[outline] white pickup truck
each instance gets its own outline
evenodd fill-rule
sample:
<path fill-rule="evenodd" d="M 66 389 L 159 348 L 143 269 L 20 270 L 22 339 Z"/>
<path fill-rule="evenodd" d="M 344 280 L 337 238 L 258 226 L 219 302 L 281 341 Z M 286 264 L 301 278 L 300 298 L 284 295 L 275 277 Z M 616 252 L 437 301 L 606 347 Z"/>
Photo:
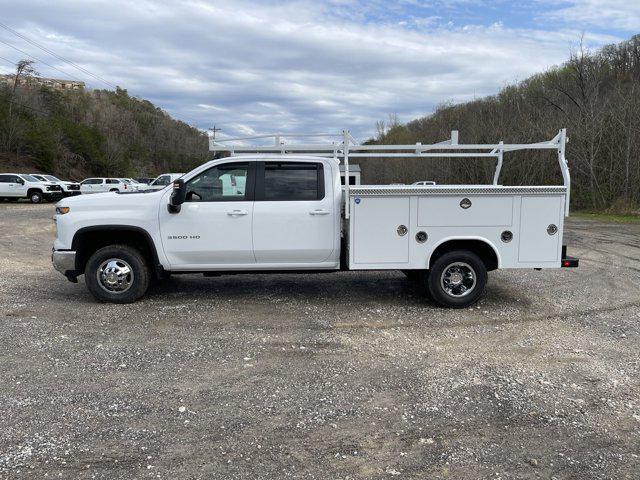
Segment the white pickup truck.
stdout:
<path fill-rule="evenodd" d="M 57 234 L 52 255 L 53 266 L 73 282 L 83 273 L 88 290 L 99 300 L 120 303 L 133 302 L 145 293 L 152 279 L 180 273 L 250 273 L 274 271 L 309 272 L 340 270 L 402 270 L 407 276 L 423 283 L 425 294 L 442 306 L 465 307 L 474 303 L 484 293 L 488 271 L 500 268 L 552 268 L 577 266 L 578 260 L 567 256 L 562 241 L 564 218 L 568 211 L 569 177 L 564 154 L 565 134 L 563 130 L 551 141 L 525 145 L 458 145 L 456 131 L 448 141 L 433 145 L 358 145 L 346 131 L 341 142 L 328 145 L 283 145 L 279 135 L 274 146 L 238 147 L 211 140 L 212 151 L 229 151 L 233 155 L 203 164 L 159 192 L 107 193 L 64 199 L 56 205 Z M 338 158 L 343 158 L 347 176 L 349 156 L 496 157 L 498 165 L 493 185 L 341 185 Z M 497 184 L 504 152 L 525 149 L 557 149 L 565 186 L 503 186 Z"/>
<path fill-rule="evenodd" d="M 26 198 L 32 203 L 41 203 L 43 200 L 48 201 L 56 201 L 63 196 L 63 190 L 61 186 L 55 182 L 43 181 L 28 174 L 0 173 L 0 201 L 4 199 L 11 201 L 17 201 L 22 198 Z"/>

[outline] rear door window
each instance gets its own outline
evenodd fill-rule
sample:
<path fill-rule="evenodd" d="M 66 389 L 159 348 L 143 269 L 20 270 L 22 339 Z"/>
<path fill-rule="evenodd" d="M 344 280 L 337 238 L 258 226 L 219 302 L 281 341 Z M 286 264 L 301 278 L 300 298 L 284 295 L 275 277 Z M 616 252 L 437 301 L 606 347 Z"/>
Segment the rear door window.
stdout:
<path fill-rule="evenodd" d="M 325 195 L 324 188 L 324 172 L 322 163 L 296 162 L 264 162 L 263 173 L 258 176 L 262 180 L 258 186 L 257 199 L 268 201 L 311 201 L 323 199 Z"/>

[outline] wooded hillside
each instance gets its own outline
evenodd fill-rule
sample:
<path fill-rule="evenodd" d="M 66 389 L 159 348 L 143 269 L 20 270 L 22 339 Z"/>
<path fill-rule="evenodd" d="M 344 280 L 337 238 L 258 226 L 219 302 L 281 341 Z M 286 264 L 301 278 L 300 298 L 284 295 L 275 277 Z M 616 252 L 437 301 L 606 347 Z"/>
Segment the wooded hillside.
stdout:
<path fill-rule="evenodd" d="M 619 210 L 636 210 L 640 204 L 640 34 L 621 44 L 608 46 L 594 53 L 578 50 L 561 66 L 531 77 L 516 85 L 506 87 L 498 95 L 463 104 L 442 106 L 432 115 L 401 125 L 392 119 L 387 125 L 379 124 L 378 141 L 386 143 L 433 143 L 448 138 L 451 130 L 460 130 L 460 143 L 495 143 L 502 139 L 507 143 L 536 142 L 553 138 L 560 128 L 567 127 L 569 139 L 567 154 L 572 176 L 572 202 L 575 207 L 598 210 L 612 208 Z M 496 163 L 491 160 L 413 160 L 396 163 L 366 159 L 361 162 L 366 182 L 408 182 L 417 179 L 432 179 L 439 182 L 464 183 L 490 182 Z M 554 153 L 533 153 L 506 154 L 501 184 L 510 185 L 560 183 L 561 179 Z"/>
<path fill-rule="evenodd" d="M 65 178 L 81 179 L 87 176 L 154 176 L 163 172 L 178 172 L 187 171 L 207 159 L 207 137 L 200 131 L 171 117 L 148 101 L 129 96 L 126 90 L 83 90 L 61 91 L 41 86 L 34 82 L 26 82 L 16 86 L 5 84 L 0 85 L 0 164 L 3 170 L 31 171 L 35 169 Z"/>

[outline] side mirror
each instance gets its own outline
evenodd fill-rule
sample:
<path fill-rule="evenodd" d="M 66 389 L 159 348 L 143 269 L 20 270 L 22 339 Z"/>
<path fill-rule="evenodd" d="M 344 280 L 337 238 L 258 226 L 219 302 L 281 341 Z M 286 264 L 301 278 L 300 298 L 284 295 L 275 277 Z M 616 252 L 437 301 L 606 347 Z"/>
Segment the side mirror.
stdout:
<path fill-rule="evenodd" d="M 170 197 L 168 208 L 169 213 L 179 213 L 181 209 L 181 205 L 185 202 L 186 196 L 186 185 L 183 179 L 178 179 L 173 182 L 173 191 Z"/>
<path fill-rule="evenodd" d="M 16 183 L 21 184 L 19 185 L 24 185 L 25 183 L 25 182 L 22 178 L 18 178 Z"/>

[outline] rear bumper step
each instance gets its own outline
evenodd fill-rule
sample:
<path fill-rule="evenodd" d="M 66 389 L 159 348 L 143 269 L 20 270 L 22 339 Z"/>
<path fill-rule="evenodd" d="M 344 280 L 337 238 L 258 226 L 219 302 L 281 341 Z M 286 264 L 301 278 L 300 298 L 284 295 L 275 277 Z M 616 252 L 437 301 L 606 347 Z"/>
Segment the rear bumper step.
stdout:
<path fill-rule="evenodd" d="M 579 265 L 579 259 L 575 257 L 568 256 L 567 253 L 567 246 L 563 244 L 562 249 L 562 254 L 561 267 L 566 268 L 577 268 Z"/>

